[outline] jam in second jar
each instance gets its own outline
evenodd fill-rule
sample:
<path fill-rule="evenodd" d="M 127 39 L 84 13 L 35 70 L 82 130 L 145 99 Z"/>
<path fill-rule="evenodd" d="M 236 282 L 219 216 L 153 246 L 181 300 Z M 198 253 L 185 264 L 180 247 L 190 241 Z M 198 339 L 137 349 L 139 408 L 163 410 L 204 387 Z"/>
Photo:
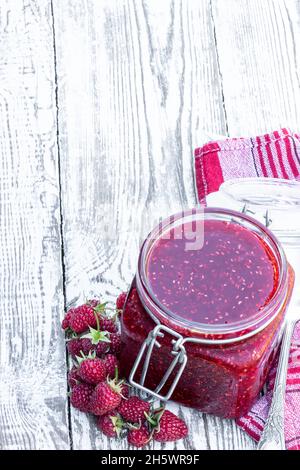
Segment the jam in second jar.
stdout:
<path fill-rule="evenodd" d="M 176 216 L 149 236 L 142 248 L 137 276 L 131 287 L 122 317 L 122 339 L 123 343 L 121 363 L 127 377 L 142 344 L 155 325 L 155 320 L 169 327 L 186 337 L 196 339 L 196 342 L 186 342 L 185 347 L 188 359 L 187 364 L 172 397 L 176 401 L 222 417 L 237 417 L 246 413 L 261 390 L 280 341 L 284 314 L 293 287 L 293 273 L 278 242 L 266 228 L 247 216 L 222 210 L 206 209 L 204 214 L 195 212 L 195 217 L 204 218 L 201 228 L 204 232 L 203 247 L 187 250 L 187 241 L 191 241 L 192 229 L 190 222 L 192 212 L 185 216 Z M 167 335 L 159 340 L 162 348 L 153 350 L 145 384 L 147 388 L 154 390 L 172 361 L 170 339 Z M 166 391 L 175 377 L 175 371 L 165 387 Z"/>

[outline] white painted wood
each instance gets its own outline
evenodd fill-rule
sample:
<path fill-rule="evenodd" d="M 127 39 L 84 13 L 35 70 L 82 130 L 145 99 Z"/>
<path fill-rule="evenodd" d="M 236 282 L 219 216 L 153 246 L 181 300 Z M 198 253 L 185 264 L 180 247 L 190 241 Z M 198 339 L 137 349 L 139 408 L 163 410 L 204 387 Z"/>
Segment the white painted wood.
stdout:
<path fill-rule="evenodd" d="M 298 1 L 277 2 L 252 0 L 184 2 L 164 1 L 92 1 L 64 2 L 56 0 L 54 4 L 57 54 L 63 208 L 68 301 L 94 293 L 113 299 L 120 290 L 126 288 L 134 272 L 139 242 L 157 217 L 193 204 L 195 197 L 192 181 L 192 149 L 212 133 L 248 134 L 261 132 L 283 125 L 298 127 L 300 10 Z M 31 1 L 26 4 L 9 1 L 2 2 L 0 12 L 1 152 L 2 156 L 1 191 L 1 335 L 0 441 L 2 448 L 67 448 L 69 444 L 66 411 L 66 389 L 63 341 L 58 331 L 63 304 L 61 277 L 59 192 L 56 142 L 54 57 L 50 1 Z M 231 422 L 209 417 L 187 409 L 179 409 L 191 427 L 191 438 L 174 446 L 178 448 L 253 448 L 254 443 Z M 110 443 L 103 439 L 84 416 L 72 411 L 74 448 L 110 448 Z"/>
<path fill-rule="evenodd" d="M 214 32 L 209 1 L 88 1 L 56 1 L 54 5 L 57 57 L 63 213 L 65 245 L 66 291 L 68 302 L 94 294 L 113 300 L 120 291 L 127 288 L 135 271 L 140 241 L 158 218 L 193 205 L 195 201 L 193 182 L 193 148 L 206 138 L 206 132 L 226 133 L 226 127 L 215 47 Z M 191 429 L 188 440 L 165 446 L 155 445 L 156 448 L 200 449 L 217 448 L 253 448 L 253 442 L 232 423 L 204 416 L 197 412 L 181 408 L 178 413 L 184 415 Z M 71 413 L 74 449 L 92 449 L 127 448 L 126 442 L 109 441 L 96 430 L 92 420 L 73 409 Z"/>
<path fill-rule="evenodd" d="M 58 328 L 63 308 L 58 161 L 56 135 L 56 111 L 59 117 L 59 130 L 67 302 L 82 299 L 88 295 L 99 294 L 111 300 L 129 284 L 134 273 L 140 241 L 158 218 L 194 204 L 196 199 L 193 184 L 193 147 L 203 143 L 211 133 L 236 135 L 261 133 L 285 124 L 299 129 L 299 72 L 300 6 L 298 0 L 183 0 L 75 0 L 48 0 L 21 2 L 6 0 L 0 4 L 0 87 L 1 147 L 0 206 L 1 294 L 0 447 L 6 449 L 69 448 L 67 415 L 64 344 Z M 176 412 L 183 415 L 191 428 L 190 439 L 165 448 L 210 449 L 254 448 L 254 443 L 230 421 L 225 421 L 172 405 Z M 70 424 L 75 448 L 127 448 L 126 443 L 109 442 L 97 432 L 91 420 L 72 409 Z M 58 74 L 58 110 L 55 106 L 55 66 Z M 55 45 L 53 41 L 51 2 L 54 10 Z"/>
<path fill-rule="evenodd" d="M 212 0 L 212 12 L 216 30 L 216 37 L 224 96 L 225 109 L 227 113 L 229 133 L 234 136 L 243 135 L 255 135 L 275 130 L 281 127 L 290 127 L 295 130 L 299 130 L 300 124 L 300 114 L 299 110 L 300 96 L 300 4 L 298 0 Z"/>
<path fill-rule="evenodd" d="M 52 24 L 50 1 L 44 0 L 26 2 L 11 0 L 1 1 L 0 10 L 0 233 L 0 361 L 0 449 L 69 449 L 69 438 L 67 418 L 65 351 L 59 325 L 63 307 L 60 232 L 60 222 L 55 95 Z"/>

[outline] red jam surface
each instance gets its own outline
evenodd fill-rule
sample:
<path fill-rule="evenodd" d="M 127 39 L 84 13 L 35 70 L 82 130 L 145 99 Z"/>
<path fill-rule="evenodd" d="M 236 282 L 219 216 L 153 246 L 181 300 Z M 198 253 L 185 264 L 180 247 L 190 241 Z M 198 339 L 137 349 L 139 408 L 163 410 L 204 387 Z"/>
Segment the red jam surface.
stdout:
<path fill-rule="evenodd" d="M 185 251 L 185 240 L 179 240 L 175 233 L 171 231 L 169 239 L 160 239 L 155 242 L 147 258 L 146 271 L 152 296 L 173 314 L 167 321 L 161 321 L 186 336 L 187 329 L 182 330 L 176 321 L 177 317 L 181 325 L 185 321 L 213 327 L 229 327 L 247 319 L 259 317 L 259 311 L 273 298 L 278 282 L 277 265 L 271 251 L 258 235 L 242 226 L 217 220 L 205 222 L 204 246 L 201 250 Z M 240 417 L 249 410 L 262 388 L 280 342 L 284 314 L 293 288 L 294 274 L 290 267 L 289 272 L 289 288 L 284 301 L 274 319 L 262 330 L 249 338 L 238 341 L 234 338 L 229 344 L 209 344 L 185 343 L 188 356 L 187 364 L 171 399 L 183 404 L 221 417 L 230 418 Z M 122 339 L 121 366 L 127 378 L 141 346 L 148 334 L 156 325 L 144 308 L 134 280 L 127 298 L 122 317 Z M 145 385 L 154 390 L 172 361 L 170 342 L 172 338 L 167 335 L 159 340 L 161 348 L 154 348 L 152 354 Z M 165 394 L 174 378 L 175 371 L 161 393 Z M 137 380 L 141 371 L 141 366 L 137 372 Z M 194 329 L 189 336 L 195 336 Z M 221 338 L 219 333 L 216 338 Z"/>
<path fill-rule="evenodd" d="M 269 302 L 278 285 L 278 277 L 276 269 L 276 262 L 266 244 L 254 233 L 240 225 L 223 221 L 207 220 L 204 227 L 205 232 L 203 249 L 186 250 L 188 236 L 183 226 L 171 230 L 167 237 L 159 239 L 153 248 L 148 259 L 147 274 L 153 294 L 160 303 L 179 317 L 199 323 L 210 324 L 231 324 L 251 317 Z"/>

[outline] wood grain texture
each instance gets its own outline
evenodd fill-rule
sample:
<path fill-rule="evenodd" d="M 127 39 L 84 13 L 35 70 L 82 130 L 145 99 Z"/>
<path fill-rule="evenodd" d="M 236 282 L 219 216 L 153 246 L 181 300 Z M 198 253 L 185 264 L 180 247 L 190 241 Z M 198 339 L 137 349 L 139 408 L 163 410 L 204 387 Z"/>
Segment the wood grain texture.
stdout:
<path fill-rule="evenodd" d="M 56 137 L 55 83 L 54 76 L 52 20 L 49 1 L 21 1 L 9 0 L 0 2 L 0 152 L 1 157 L 0 186 L 0 297 L 0 351 L 1 357 L 0 380 L 0 449 L 69 449 L 69 438 L 67 418 L 66 381 L 64 345 L 59 330 L 59 319 L 63 309 L 62 282 L 60 251 L 60 223 L 58 169 Z"/>
<path fill-rule="evenodd" d="M 135 271 L 140 242 L 159 218 L 195 204 L 196 200 L 193 182 L 193 148 L 207 140 L 211 134 L 247 135 L 261 133 L 284 125 L 299 129 L 300 57 L 300 0 L 100 0 L 2 0 L 0 7 L 0 78 L 1 156 L 0 199 L 1 304 L 0 331 L 0 447 L 4 449 L 58 449 L 72 446 L 77 449 L 127 449 L 126 441 L 118 444 L 102 437 L 88 417 L 72 410 L 69 422 L 66 394 L 65 350 L 59 327 L 64 301 L 62 280 L 65 272 L 67 303 L 82 300 L 87 296 L 99 295 L 113 301 L 120 291 L 127 288 Z M 173 410 L 185 418 L 191 430 L 189 439 L 162 448 L 211 449 L 255 448 L 255 444 L 230 421 L 221 420 L 172 404 Z M 60 149 L 60 174 L 58 166 L 58 142 Z"/>
<path fill-rule="evenodd" d="M 62 186 L 63 226 L 65 245 L 66 294 L 68 302 L 81 299 L 88 295 L 100 294 L 104 298 L 114 300 L 119 291 L 127 288 L 135 272 L 140 241 L 160 216 L 164 216 L 195 204 L 195 193 L 193 183 L 193 147 L 207 139 L 206 132 L 227 133 L 210 2 L 178 1 L 83 1 L 54 2 L 55 30 L 56 34 Z M 253 443 L 233 423 L 202 415 L 198 412 L 172 405 L 175 411 L 186 418 L 191 431 L 187 440 L 167 445 L 162 448 L 210 449 L 253 448 Z M 84 415 L 71 410 L 73 445 L 75 449 L 92 449 L 127 448 L 126 442 L 109 441 L 97 432 L 93 422 Z"/>
<path fill-rule="evenodd" d="M 217 46 L 224 96 L 224 105 L 227 113 L 229 134 L 234 136 L 243 135 L 255 135 L 275 130 L 281 127 L 290 127 L 295 130 L 299 130 L 300 120 L 299 104 L 300 100 L 300 4 L 299 0 L 250 0 L 212 0 L 212 15 L 215 25 Z"/>

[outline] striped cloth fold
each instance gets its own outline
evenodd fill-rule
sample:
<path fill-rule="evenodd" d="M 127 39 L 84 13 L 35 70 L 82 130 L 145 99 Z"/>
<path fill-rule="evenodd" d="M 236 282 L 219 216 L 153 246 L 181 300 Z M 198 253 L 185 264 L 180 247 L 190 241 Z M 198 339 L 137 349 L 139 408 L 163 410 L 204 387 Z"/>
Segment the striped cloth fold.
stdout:
<path fill-rule="evenodd" d="M 285 404 L 285 437 L 287 450 L 300 450 L 300 324 L 295 330 L 291 347 L 287 379 L 286 397 Z M 260 398 L 254 405 L 248 414 L 237 420 L 237 424 L 248 433 L 251 437 L 257 441 L 259 440 L 265 423 L 272 398 L 272 393 L 276 375 L 277 365 L 276 361 L 268 377 L 267 393 Z"/>
<path fill-rule="evenodd" d="M 228 179 L 251 177 L 266 177 L 281 178 L 300 181 L 300 135 L 292 132 L 288 129 L 282 129 L 273 133 L 251 138 L 234 138 L 210 142 L 202 147 L 195 150 L 195 176 L 199 202 L 203 201 L 207 195 L 218 190 L 221 184 Z M 289 362 L 285 408 L 285 434 L 287 450 L 300 450 L 300 324 L 295 328 L 290 355 Z M 237 420 L 237 424 L 249 434 L 254 440 L 259 441 L 267 417 L 272 395 L 276 373 L 277 363 L 275 362 L 267 381 L 267 393 L 259 398 L 247 415 Z"/>
<path fill-rule="evenodd" d="M 221 184 L 228 179 L 248 177 L 269 177 L 300 180 L 300 135 L 292 132 L 288 129 L 282 129 L 273 133 L 251 138 L 226 139 L 218 141 L 210 142 L 202 147 L 195 150 L 195 160 L 196 182 L 199 200 L 202 200 L 206 195 L 218 190 Z"/>

